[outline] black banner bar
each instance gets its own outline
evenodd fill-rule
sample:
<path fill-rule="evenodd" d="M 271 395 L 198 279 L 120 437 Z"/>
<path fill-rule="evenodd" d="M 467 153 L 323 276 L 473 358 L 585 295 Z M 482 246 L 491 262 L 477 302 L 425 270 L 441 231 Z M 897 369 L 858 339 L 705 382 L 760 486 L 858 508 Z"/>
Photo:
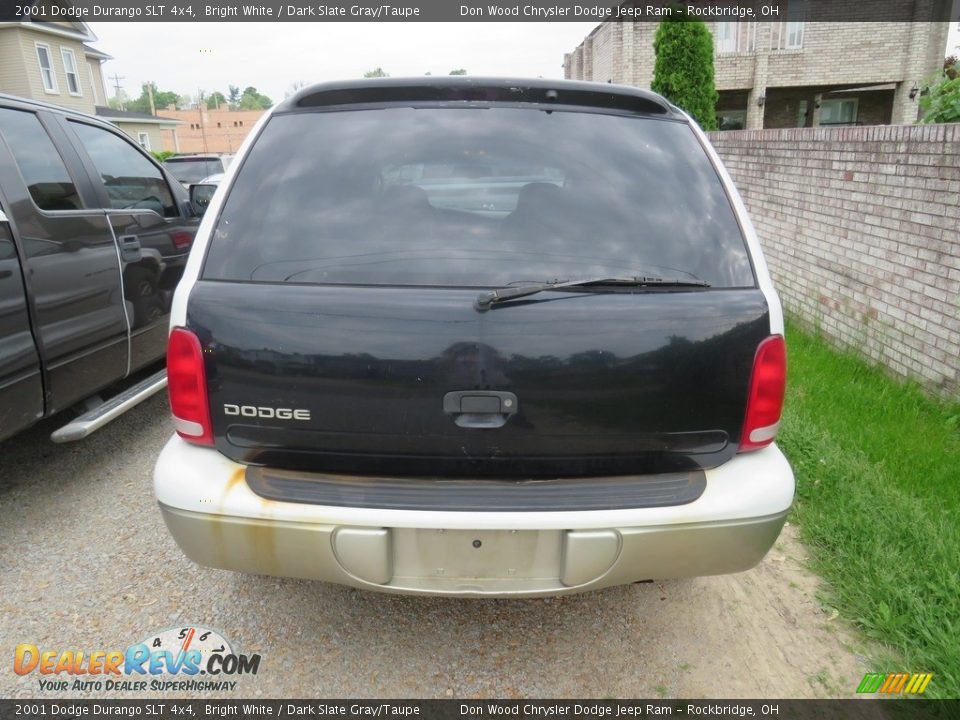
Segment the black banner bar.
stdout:
<path fill-rule="evenodd" d="M 596 718 L 622 720 L 637 718 L 772 718 L 776 720 L 901 720 L 935 720 L 960 717 L 960 700 L 939 701 L 915 699 L 869 700 L 560 700 L 303 700 L 172 700 L 59 700 L 38 699 L 34 700 L 0 700 L 0 716 L 3 720 L 26 719 L 66 720 L 100 718 L 149 718 L 153 720 L 221 720 L 225 718 L 282 718 L 292 720 L 304 718 L 428 718 L 441 720 L 467 718 L 530 718 L 535 720 L 562 718 Z"/>
<path fill-rule="evenodd" d="M 354 22 L 465 21 L 501 22 L 536 21 L 622 22 L 662 20 L 679 8 L 688 16 L 708 21 L 839 22 L 889 21 L 894 22 L 935 22 L 960 21 L 960 0 L 808 0 L 789 3 L 785 0 L 662 0 L 615 2 L 607 0 L 435 0 L 247 0 L 66 0 L 61 3 L 43 3 L 32 0 L 1 0 L 0 21 L 57 22 L 62 21 L 106 22 L 125 21 L 202 22 L 240 21 L 298 22 L 350 21 Z"/>

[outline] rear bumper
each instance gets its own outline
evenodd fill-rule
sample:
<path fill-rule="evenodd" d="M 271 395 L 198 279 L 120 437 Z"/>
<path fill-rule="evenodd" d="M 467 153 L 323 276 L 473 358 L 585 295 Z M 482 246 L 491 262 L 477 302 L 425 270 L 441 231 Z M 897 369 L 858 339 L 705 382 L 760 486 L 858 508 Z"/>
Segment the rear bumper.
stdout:
<path fill-rule="evenodd" d="M 155 468 L 155 489 L 166 524 L 183 552 L 198 564 L 243 572 L 316 579 L 387 592 L 465 596 L 537 596 L 578 592 L 642 580 L 730 573 L 746 570 L 758 563 L 776 540 L 792 501 L 795 483 L 789 465 L 776 446 L 739 457 L 707 473 L 707 488 L 697 500 L 683 505 L 614 510 L 529 512 L 456 512 L 324 506 L 268 500 L 252 492 L 244 479 L 246 468 L 209 449 L 193 446 L 174 436 L 163 450 Z"/>

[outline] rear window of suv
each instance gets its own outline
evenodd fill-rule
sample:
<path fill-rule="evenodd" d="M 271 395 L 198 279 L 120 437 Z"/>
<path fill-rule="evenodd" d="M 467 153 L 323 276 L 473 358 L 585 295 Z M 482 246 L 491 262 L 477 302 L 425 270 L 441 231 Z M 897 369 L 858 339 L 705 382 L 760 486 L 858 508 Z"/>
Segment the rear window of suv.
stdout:
<path fill-rule="evenodd" d="M 409 108 L 308 112 L 273 116 L 249 152 L 221 211 L 204 265 L 203 278 L 247 282 L 482 287 L 532 281 L 635 275 L 707 280 L 713 287 L 751 287 L 756 284 L 743 237 L 722 184 L 692 130 L 683 122 L 595 113 L 498 107 Z"/>
<path fill-rule="evenodd" d="M 182 159 L 171 158 L 162 163 L 179 182 L 191 184 L 198 183 L 210 176 L 224 172 L 224 164 L 221 160 L 216 158 Z"/>

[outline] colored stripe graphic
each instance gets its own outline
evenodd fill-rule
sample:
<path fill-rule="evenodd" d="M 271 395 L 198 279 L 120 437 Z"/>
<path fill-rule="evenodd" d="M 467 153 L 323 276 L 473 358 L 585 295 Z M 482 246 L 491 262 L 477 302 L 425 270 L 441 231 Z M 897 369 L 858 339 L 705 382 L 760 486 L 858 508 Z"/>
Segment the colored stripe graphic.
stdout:
<path fill-rule="evenodd" d="M 881 693 L 888 693 L 898 677 L 898 673 L 889 673 L 879 691 Z"/>
<path fill-rule="evenodd" d="M 932 673 L 866 673 L 856 691 L 858 693 L 912 694 L 918 695 L 924 693 L 932 678 Z"/>
<path fill-rule="evenodd" d="M 925 677 L 922 683 L 914 692 L 917 694 L 923 694 L 925 691 L 932 678 L 932 673 L 927 673 L 920 676 Z"/>
<path fill-rule="evenodd" d="M 857 689 L 856 693 L 873 693 L 877 692 L 885 676 L 880 673 L 866 673 L 860 685 Z"/>

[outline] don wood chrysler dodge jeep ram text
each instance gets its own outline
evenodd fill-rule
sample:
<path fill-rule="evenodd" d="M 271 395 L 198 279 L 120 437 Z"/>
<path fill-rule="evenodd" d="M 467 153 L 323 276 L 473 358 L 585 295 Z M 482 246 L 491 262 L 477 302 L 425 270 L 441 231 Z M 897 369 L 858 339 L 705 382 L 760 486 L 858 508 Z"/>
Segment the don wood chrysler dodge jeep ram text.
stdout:
<path fill-rule="evenodd" d="M 205 214 L 173 305 L 168 350 L 169 393 L 176 431 L 155 464 L 155 488 L 164 519 L 181 549 L 199 564 L 248 572 L 319 579 L 382 591 L 423 594 L 529 596 L 576 592 L 647 579 L 736 572 L 757 564 L 778 536 L 795 491 L 792 471 L 775 443 L 786 373 L 782 311 L 741 199 L 703 133 L 687 115 L 655 94 L 633 88 L 575 82 L 421 78 L 332 83 L 303 89 L 263 118 L 226 174 Z"/>

